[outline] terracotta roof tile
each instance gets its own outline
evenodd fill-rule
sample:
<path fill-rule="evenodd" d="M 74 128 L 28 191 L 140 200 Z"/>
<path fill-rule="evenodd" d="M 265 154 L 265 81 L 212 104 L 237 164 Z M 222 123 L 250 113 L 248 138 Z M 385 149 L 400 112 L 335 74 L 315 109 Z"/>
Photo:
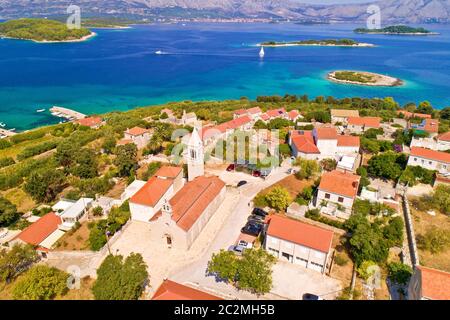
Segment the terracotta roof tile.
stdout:
<path fill-rule="evenodd" d="M 348 120 L 348 124 L 351 125 L 355 125 L 368 127 L 373 128 L 379 128 L 380 126 L 381 118 L 377 117 L 349 117 Z"/>
<path fill-rule="evenodd" d="M 145 185 L 135 194 L 131 197 L 130 201 L 137 204 L 153 207 L 156 205 L 173 184 L 173 180 L 169 179 L 162 179 L 155 176 L 149 179 Z"/>
<path fill-rule="evenodd" d="M 170 280 L 165 280 L 158 289 L 152 298 L 152 300 L 224 300 L 218 297 L 196 289 L 191 288 L 181 284 L 174 282 Z"/>
<path fill-rule="evenodd" d="M 210 177 L 201 176 L 188 183 L 171 199 L 169 201 L 172 207 L 172 218 L 182 230 L 188 231 L 201 215 L 208 206 L 219 194 L 226 184 L 216 176 Z"/>
<path fill-rule="evenodd" d="M 450 142 L 450 131 L 445 133 L 444 133 L 439 136 L 438 139 L 439 140 L 446 141 Z"/>
<path fill-rule="evenodd" d="M 333 171 L 324 173 L 321 178 L 319 188 L 320 190 L 330 192 L 348 197 L 354 198 L 357 194 L 360 178 L 360 176 L 349 173 L 340 172 L 340 171 L 335 170 Z"/>
<path fill-rule="evenodd" d="M 411 156 L 415 156 L 428 159 L 446 163 L 450 163 L 450 154 L 445 152 L 437 151 L 419 147 L 412 147 L 411 150 Z"/>
<path fill-rule="evenodd" d="M 241 109 L 237 110 L 233 113 L 236 115 L 243 115 L 247 113 L 248 112 L 244 109 Z"/>
<path fill-rule="evenodd" d="M 339 135 L 337 138 L 338 142 L 337 143 L 338 146 L 344 147 L 348 146 L 353 147 L 359 147 L 360 145 L 360 137 L 358 136 L 343 135 Z"/>
<path fill-rule="evenodd" d="M 337 109 L 331 109 L 331 116 L 338 117 L 359 117 L 359 111 L 357 110 L 338 109 Z"/>
<path fill-rule="evenodd" d="M 450 300 L 450 273 L 422 266 L 417 266 L 421 274 L 422 296 L 426 298 L 438 300 Z"/>
<path fill-rule="evenodd" d="M 338 135 L 335 127 L 323 127 L 321 128 L 315 128 L 314 130 L 316 133 L 318 139 L 323 140 L 336 140 Z"/>
<path fill-rule="evenodd" d="M 249 114 L 257 114 L 262 113 L 261 109 L 258 107 L 255 107 L 251 108 L 247 110 Z"/>
<path fill-rule="evenodd" d="M 430 133 L 437 133 L 439 128 L 439 121 L 435 119 L 425 119 L 423 123 L 423 130 L 424 130 Z"/>
<path fill-rule="evenodd" d="M 269 110 L 265 113 L 271 118 L 276 118 L 284 115 L 285 113 L 286 115 L 286 110 L 283 108 L 280 108 L 276 109 Z"/>
<path fill-rule="evenodd" d="M 312 135 L 312 131 L 293 131 L 292 130 L 291 135 L 292 144 L 294 144 L 297 150 L 298 151 L 304 153 L 317 154 L 321 153 L 317 147 L 314 142 L 313 136 Z"/>
<path fill-rule="evenodd" d="M 134 127 L 132 128 L 127 130 L 126 133 L 131 135 L 136 136 L 142 135 L 149 132 L 149 131 L 150 130 L 139 127 Z"/>
<path fill-rule="evenodd" d="M 103 121 L 101 117 L 89 117 L 81 119 L 80 119 L 75 122 L 79 124 L 81 124 L 79 125 L 91 127 L 100 125 L 102 122 Z"/>
<path fill-rule="evenodd" d="M 122 139 L 118 141 L 117 141 L 116 145 L 124 145 L 129 144 L 134 142 L 130 139 Z"/>
<path fill-rule="evenodd" d="M 155 174 L 155 176 L 160 177 L 172 178 L 173 179 L 177 177 L 182 171 L 183 170 L 181 167 L 173 166 L 161 166 L 163 167 L 159 168 Z"/>
<path fill-rule="evenodd" d="M 38 245 L 43 241 L 51 234 L 58 229 L 58 227 L 62 222 L 61 218 L 53 212 L 50 212 L 42 217 L 38 220 L 29 226 L 25 229 L 18 235 L 15 237 L 29 244 L 36 246 Z"/>
<path fill-rule="evenodd" d="M 299 244 L 303 245 L 322 252 L 328 253 L 331 247 L 333 236 L 333 232 L 322 228 L 291 219 L 275 215 L 270 217 L 267 233 L 268 235 Z"/>
<path fill-rule="evenodd" d="M 288 112 L 288 117 L 291 119 L 289 120 L 294 120 L 301 115 L 300 114 L 297 110 L 290 110 L 292 111 Z"/>

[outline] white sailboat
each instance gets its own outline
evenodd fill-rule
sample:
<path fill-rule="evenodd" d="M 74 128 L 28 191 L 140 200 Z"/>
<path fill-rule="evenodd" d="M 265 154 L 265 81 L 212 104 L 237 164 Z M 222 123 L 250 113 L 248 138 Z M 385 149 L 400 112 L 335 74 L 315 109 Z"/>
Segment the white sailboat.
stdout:
<path fill-rule="evenodd" d="M 262 47 L 261 45 L 261 49 L 259 53 L 260 58 L 264 58 L 265 54 L 263 45 Z"/>

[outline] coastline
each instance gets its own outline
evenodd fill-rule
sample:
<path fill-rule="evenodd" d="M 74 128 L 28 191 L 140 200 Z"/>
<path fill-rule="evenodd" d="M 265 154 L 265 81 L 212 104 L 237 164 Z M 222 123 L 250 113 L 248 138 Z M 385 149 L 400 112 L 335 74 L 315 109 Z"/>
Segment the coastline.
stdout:
<path fill-rule="evenodd" d="M 328 44 L 322 43 L 324 44 L 317 43 L 317 44 L 297 43 L 290 43 L 270 44 L 264 44 L 260 43 L 256 46 L 263 47 L 282 47 L 303 46 L 310 46 L 331 47 L 375 47 L 376 45 L 368 43 L 359 43 L 351 45 L 339 44 Z"/>
<path fill-rule="evenodd" d="M 97 36 L 97 33 L 91 31 L 91 33 L 79 39 L 65 40 L 56 41 L 50 40 L 36 40 L 30 39 L 18 38 L 2 36 L 1 38 L 4 39 L 20 40 L 27 41 L 31 41 L 35 43 L 41 43 L 45 44 L 52 43 L 65 43 L 82 42 L 86 41 Z"/>
<path fill-rule="evenodd" d="M 426 36 L 435 35 L 439 35 L 441 34 L 436 32 L 422 33 L 403 33 L 385 32 L 355 32 L 355 33 L 359 34 L 363 34 L 386 35 L 394 35 L 417 36 Z"/>
<path fill-rule="evenodd" d="M 337 79 L 335 77 L 336 72 L 348 71 L 350 70 L 338 70 L 327 73 L 326 77 L 329 81 L 341 84 L 347 84 L 367 86 L 378 87 L 396 87 L 404 85 L 404 81 L 398 78 L 388 76 L 370 72 L 364 71 L 350 71 L 368 75 L 375 77 L 375 82 L 366 83 L 354 81 Z"/>

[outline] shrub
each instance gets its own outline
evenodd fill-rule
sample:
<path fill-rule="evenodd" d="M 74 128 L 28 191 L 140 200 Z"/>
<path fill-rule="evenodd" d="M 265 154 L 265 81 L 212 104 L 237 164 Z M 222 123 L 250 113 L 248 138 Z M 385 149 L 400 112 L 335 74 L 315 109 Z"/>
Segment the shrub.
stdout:
<path fill-rule="evenodd" d="M 390 279 L 394 282 L 399 284 L 404 285 L 408 284 L 409 280 L 412 275 L 412 268 L 406 264 L 393 262 L 393 263 L 388 264 L 388 274 Z"/>
<path fill-rule="evenodd" d="M 338 254 L 336 255 L 334 260 L 336 264 L 340 266 L 345 266 L 348 262 L 348 260 L 344 255 Z"/>
<path fill-rule="evenodd" d="M 289 193 L 285 188 L 279 186 L 275 186 L 270 192 L 265 195 L 265 199 L 270 207 L 276 210 L 281 211 L 286 209 L 292 201 L 292 199 Z"/>
<path fill-rule="evenodd" d="M 417 244 L 419 248 L 430 252 L 434 254 L 437 254 L 445 251 L 450 243 L 450 235 L 447 230 L 441 229 L 435 226 L 428 228 L 424 235 L 419 235 L 416 237 L 417 241 Z"/>
<path fill-rule="evenodd" d="M 3 157 L 5 158 L 0 158 L 0 168 L 3 168 L 9 166 L 13 164 L 15 164 L 15 162 L 13 158 L 9 157 Z"/>

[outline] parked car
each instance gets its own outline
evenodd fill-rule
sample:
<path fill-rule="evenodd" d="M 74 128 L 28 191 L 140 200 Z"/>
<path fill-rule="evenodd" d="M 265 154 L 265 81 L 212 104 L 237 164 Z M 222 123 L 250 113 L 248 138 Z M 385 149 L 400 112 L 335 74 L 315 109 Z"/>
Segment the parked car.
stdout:
<path fill-rule="evenodd" d="M 248 181 L 242 180 L 244 181 L 239 181 L 237 185 L 237 187 L 240 187 L 248 183 L 246 182 Z"/>
<path fill-rule="evenodd" d="M 265 218 L 263 216 L 252 214 L 254 215 L 250 215 L 248 218 L 248 221 L 254 220 L 255 221 L 264 222 Z"/>
<path fill-rule="evenodd" d="M 252 212 L 252 215 L 256 215 L 264 217 L 268 215 L 268 213 L 262 209 L 260 208 L 254 208 Z"/>
<path fill-rule="evenodd" d="M 258 236 L 260 233 L 262 229 L 262 226 L 252 223 L 247 223 L 241 230 L 242 233 L 247 234 L 254 236 Z"/>
<path fill-rule="evenodd" d="M 259 171 L 253 171 L 252 174 L 253 177 L 261 177 L 261 172 Z"/>
<path fill-rule="evenodd" d="M 226 171 L 230 172 L 235 170 L 235 164 L 231 164 L 227 167 Z"/>
<path fill-rule="evenodd" d="M 238 246 L 242 247 L 246 249 L 250 249 L 253 248 L 253 244 L 248 242 L 244 240 L 241 240 L 239 241 L 237 246 Z"/>
<path fill-rule="evenodd" d="M 238 255 L 242 255 L 244 251 L 246 248 L 244 246 L 238 245 L 233 245 L 231 246 L 230 246 L 228 250 L 232 252 L 233 252 Z"/>
<path fill-rule="evenodd" d="M 303 300 L 324 300 L 321 298 L 317 295 L 309 293 L 305 293 L 304 295 L 303 293 Z"/>

